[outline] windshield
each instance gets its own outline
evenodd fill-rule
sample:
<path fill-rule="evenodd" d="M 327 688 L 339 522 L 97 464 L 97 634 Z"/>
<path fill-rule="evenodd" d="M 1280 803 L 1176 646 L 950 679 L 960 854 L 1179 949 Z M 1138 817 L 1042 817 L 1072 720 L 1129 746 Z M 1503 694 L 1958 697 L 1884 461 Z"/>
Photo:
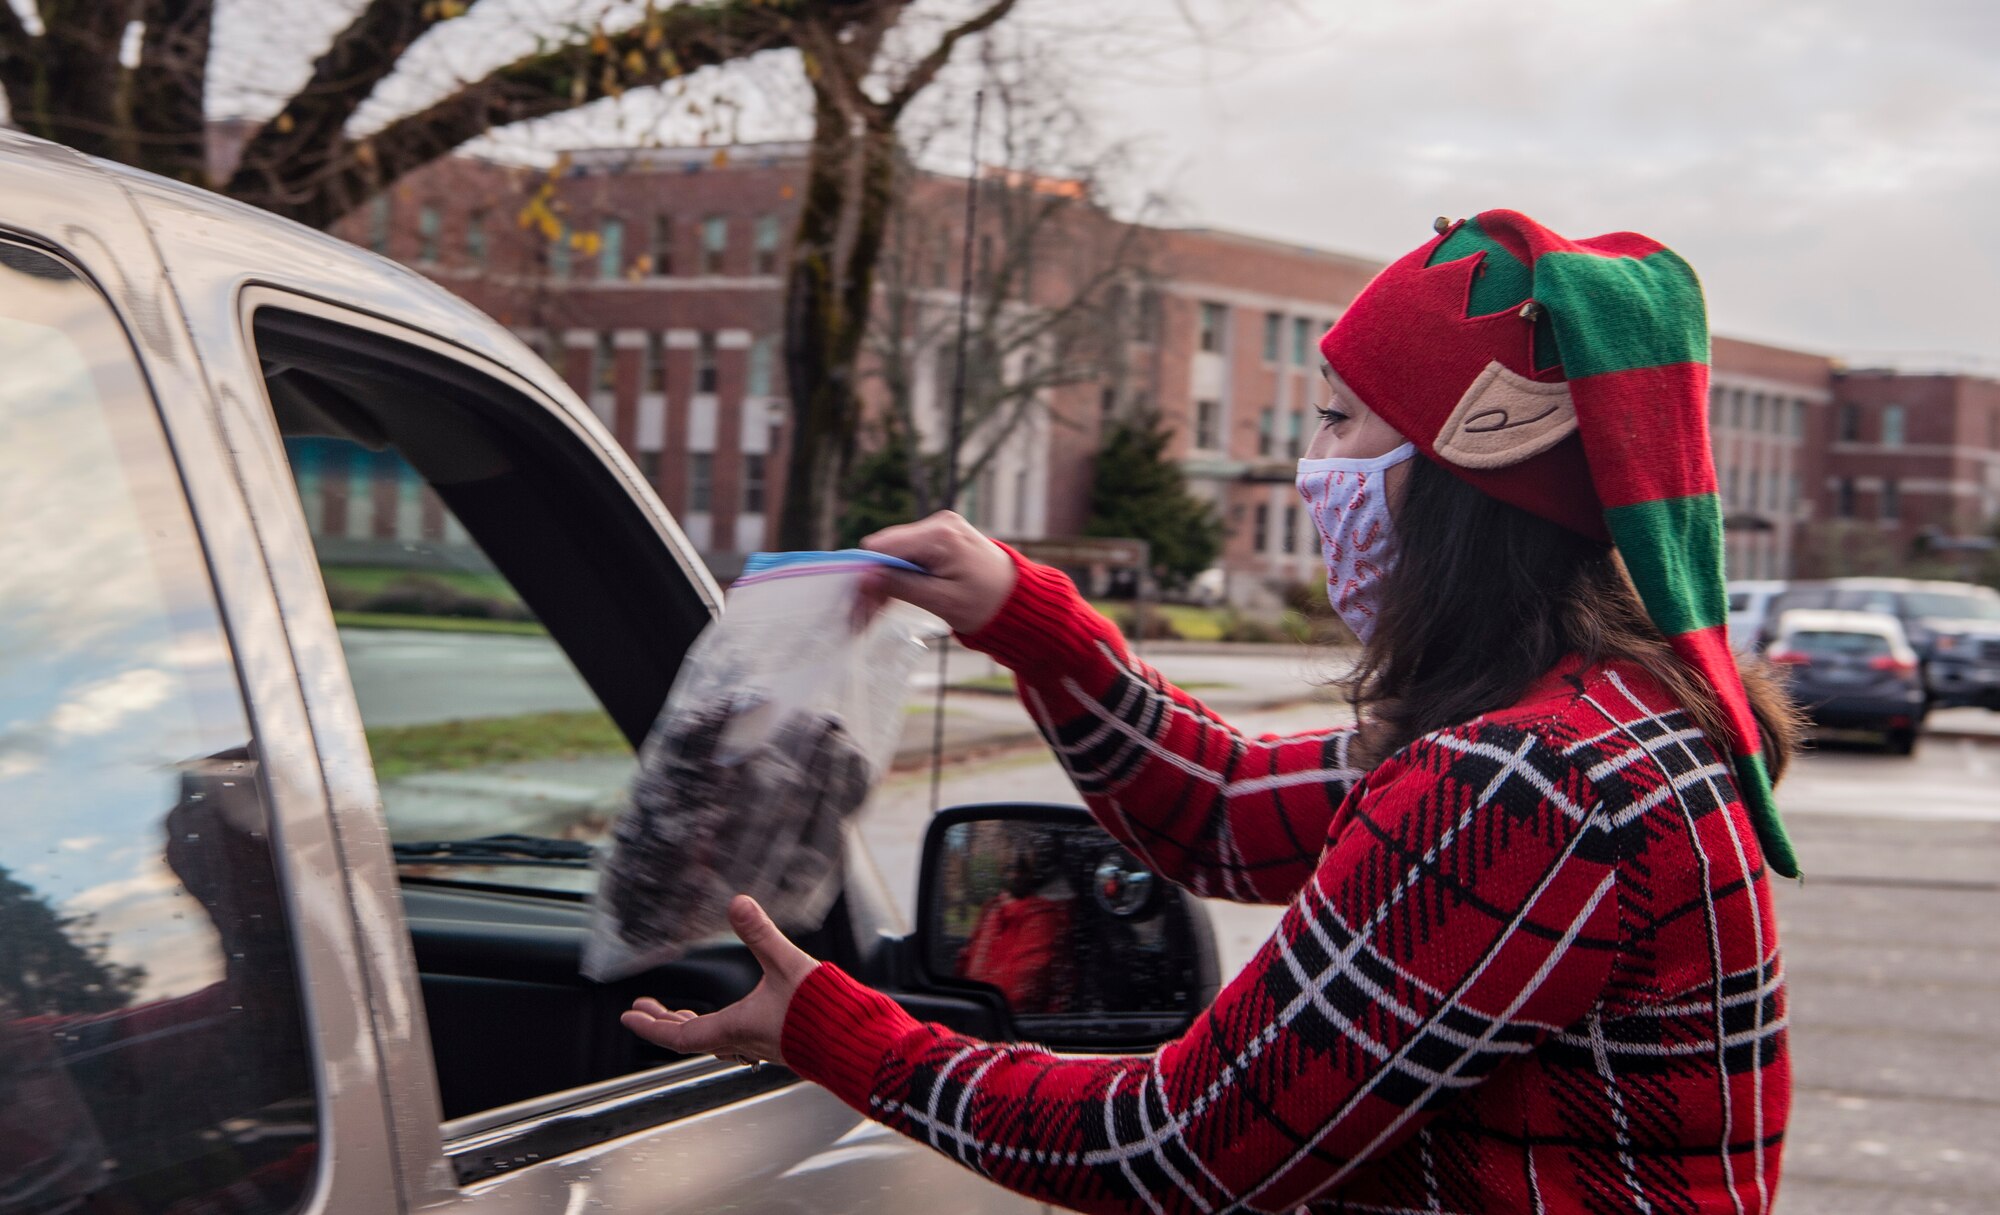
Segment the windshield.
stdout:
<path fill-rule="evenodd" d="M 1906 593 L 1904 597 L 1908 615 L 1919 618 L 1943 618 L 1973 620 L 2000 620 L 2000 595 L 1983 595 L 1973 592 L 1916 591 Z"/>
<path fill-rule="evenodd" d="M 1804 630 L 1790 634 L 1785 648 L 1816 658 L 1870 658 L 1891 656 L 1892 648 L 1889 639 L 1879 634 L 1828 630 Z"/>

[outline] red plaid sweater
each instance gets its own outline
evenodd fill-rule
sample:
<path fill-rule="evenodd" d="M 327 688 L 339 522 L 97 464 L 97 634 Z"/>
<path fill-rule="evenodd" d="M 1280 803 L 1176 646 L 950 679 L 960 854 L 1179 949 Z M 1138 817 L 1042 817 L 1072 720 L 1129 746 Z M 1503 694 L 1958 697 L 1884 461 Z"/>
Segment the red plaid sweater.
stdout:
<path fill-rule="evenodd" d="M 793 998 L 782 1041 L 789 1066 L 859 1109 L 1024 1195 L 1084 1211 L 1577 1212 L 1767 1212 L 1775 1191 L 1790 1094 L 1783 981 L 1764 867 L 1726 760 L 1642 672 L 1620 666 L 1553 671 L 1514 707 L 1424 737 L 1363 774 L 1346 765 L 1346 731 L 1246 738 L 1132 658 L 1114 628 L 1085 605 L 1060 573 L 1022 561 L 1017 588 L 995 622 L 967 641 L 1013 668 L 1023 697 L 1098 820 L 1164 875 L 1200 894 L 1288 905 L 1277 932 L 1181 1038 L 1144 1057 L 1062 1057 L 1033 1046 L 987 1044 L 917 1020 L 829 964 L 816 969 Z"/>

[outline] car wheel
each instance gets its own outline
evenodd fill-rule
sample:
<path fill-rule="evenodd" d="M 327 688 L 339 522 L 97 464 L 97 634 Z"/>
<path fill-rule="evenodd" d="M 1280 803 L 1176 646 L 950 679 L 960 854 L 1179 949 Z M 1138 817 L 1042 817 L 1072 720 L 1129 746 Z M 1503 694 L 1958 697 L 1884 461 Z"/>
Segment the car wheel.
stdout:
<path fill-rule="evenodd" d="M 1918 732 L 1912 726 L 1889 731 L 1886 736 L 1886 749 L 1892 754 L 1903 756 L 1912 756 L 1917 746 Z"/>

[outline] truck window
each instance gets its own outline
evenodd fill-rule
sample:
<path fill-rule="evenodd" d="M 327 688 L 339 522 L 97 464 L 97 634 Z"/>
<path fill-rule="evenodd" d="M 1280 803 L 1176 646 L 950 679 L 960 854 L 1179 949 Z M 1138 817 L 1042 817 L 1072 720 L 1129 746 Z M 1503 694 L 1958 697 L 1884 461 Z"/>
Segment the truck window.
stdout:
<path fill-rule="evenodd" d="M 311 1187 L 319 1131 L 294 963 L 274 866 L 256 745 L 181 484 L 130 344 L 106 301 L 65 262 L 21 245 L 0 241 L 0 1212 L 224 1210 L 273 1215 L 295 1208 Z"/>

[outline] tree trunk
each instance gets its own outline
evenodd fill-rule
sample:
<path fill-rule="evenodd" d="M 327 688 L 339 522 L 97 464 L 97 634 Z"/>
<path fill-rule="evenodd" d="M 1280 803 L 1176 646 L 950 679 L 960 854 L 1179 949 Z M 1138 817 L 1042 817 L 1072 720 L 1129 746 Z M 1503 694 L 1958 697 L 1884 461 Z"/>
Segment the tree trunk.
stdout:
<path fill-rule="evenodd" d="M 894 126 L 851 115 L 825 90 L 816 88 L 815 127 L 785 303 L 785 351 L 792 420 L 785 488 L 776 541 L 781 549 L 827 548 L 835 542 L 843 490 L 857 447 L 863 412 L 855 373 L 866 331 L 876 269 L 886 235 L 897 160 Z"/>

